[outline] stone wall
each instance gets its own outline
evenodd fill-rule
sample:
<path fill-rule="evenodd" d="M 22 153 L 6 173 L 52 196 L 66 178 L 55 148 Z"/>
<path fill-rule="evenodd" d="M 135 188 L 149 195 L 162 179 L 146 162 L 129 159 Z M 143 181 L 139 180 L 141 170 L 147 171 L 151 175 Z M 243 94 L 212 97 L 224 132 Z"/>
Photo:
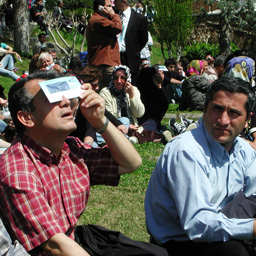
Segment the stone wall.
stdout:
<path fill-rule="evenodd" d="M 218 14 L 209 14 L 211 15 L 203 16 L 197 16 L 195 25 L 194 32 L 191 37 L 191 42 L 199 41 L 208 43 L 213 44 L 217 44 L 218 42 L 218 32 L 220 27 L 219 23 L 220 19 L 220 15 Z M 247 31 L 238 27 L 236 24 L 231 24 L 233 29 L 232 35 L 232 39 L 231 41 L 237 45 L 240 49 L 244 49 L 249 50 L 256 52 L 256 46 L 255 42 L 256 38 L 256 31 Z"/>

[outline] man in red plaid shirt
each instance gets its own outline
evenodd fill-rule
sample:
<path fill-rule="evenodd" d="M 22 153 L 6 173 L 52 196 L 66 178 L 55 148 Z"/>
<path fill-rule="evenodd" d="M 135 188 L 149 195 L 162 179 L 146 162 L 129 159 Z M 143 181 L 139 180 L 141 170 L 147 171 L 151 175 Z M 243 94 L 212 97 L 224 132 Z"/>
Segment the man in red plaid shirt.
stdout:
<path fill-rule="evenodd" d="M 119 175 L 134 171 L 141 165 L 141 158 L 127 138 L 113 125 L 104 116 L 105 105 L 103 99 L 91 89 L 89 83 L 82 86 L 83 92 L 78 99 L 82 113 L 95 129 L 101 133 L 108 146 L 104 148 L 93 148 L 88 144 L 84 144 L 76 138 L 68 136 L 76 127 L 73 117 L 71 102 L 64 95 L 61 102 L 50 103 L 37 82 L 56 78 L 56 73 L 49 71 L 43 71 L 24 78 L 14 84 L 9 91 L 9 107 L 18 135 L 11 146 L 2 156 L 0 160 L 0 177 L 1 181 L 0 196 L 0 215 L 13 240 L 17 238 L 30 254 L 69 255 L 90 255 L 74 241 L 74 228 L 80 216 L 85 209 L 89 195 L 90 185 L 100 184 L 117 185 L 119 181 Z"/>

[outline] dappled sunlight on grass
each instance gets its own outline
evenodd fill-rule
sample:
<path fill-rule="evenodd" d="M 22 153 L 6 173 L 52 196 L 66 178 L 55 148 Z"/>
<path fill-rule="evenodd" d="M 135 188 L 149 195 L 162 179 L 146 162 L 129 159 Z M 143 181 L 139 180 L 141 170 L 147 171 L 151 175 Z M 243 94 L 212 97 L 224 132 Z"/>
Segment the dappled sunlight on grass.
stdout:
<path fill-rule="evenodd" d="M 86 210 L 79 220 L 79 224 L 95 224 L 100 225 L 112 230 L 120 231 L 129 237 L 135 240 L 145 241 L 149 241 L 149 236 L 146 231 L 144 208 L 144 198 L 149 179 L 156 163 L 158 158 L 164 149 L 164 145 L 157 143 L 147 143 L 143 144 L 136 144 L 135 146 L 142 158 L 143 162 L 140 168 L 133 173 L 121 176 L 119 187 L 95 186 L 91 189 L 91 193 Z"/>

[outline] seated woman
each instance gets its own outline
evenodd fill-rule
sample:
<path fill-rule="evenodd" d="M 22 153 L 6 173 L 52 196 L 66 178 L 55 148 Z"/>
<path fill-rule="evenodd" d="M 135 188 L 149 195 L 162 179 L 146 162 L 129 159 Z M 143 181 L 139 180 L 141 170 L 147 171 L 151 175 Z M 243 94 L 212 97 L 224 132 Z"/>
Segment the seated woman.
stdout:
<path fill-rule="evenodd" d="M 94 147 L 102 146 L 106 143 L 100 134 L 96 133 L 95 129 L 92 127 L 82 114 L 79 108 L 78 108 L 76 113 L 75 116 L 75 122 L 77 126 L 76 130 L 69 135 L 77 137 L 82 141 L 85 143 L 90 144 Z M 83 83 L 90 83 L 94 91 L 99 92 L 99 83 L 102 77 L 102 72 L 98 69 L 99 68 L 86 66 L 80 72 L 75 74 L 80 82 Z M 105 110 L 105 115 L 122 133 L 127 134 L 128 130 L 126 126 L 122 124 L 122 122 L 115 118 L 109 111 Z"/>
<path fill-rule="evenodd" d="M 139 91 L 136 87 L 131 84 L 131 76 L 130 71 L 128 67 L 123 65 L 119 65 L 114 67 L 111 80 L 109 86 L 104 88 L 100 91 L 100 95 L 105 99 L 106 104 L 106 108 L 112 115 L 118 119 L 131 130 L 136 130 L 138 125 L 138 118 L 142 117 L 145 111 L 145 107 L 141 100 Z"/>

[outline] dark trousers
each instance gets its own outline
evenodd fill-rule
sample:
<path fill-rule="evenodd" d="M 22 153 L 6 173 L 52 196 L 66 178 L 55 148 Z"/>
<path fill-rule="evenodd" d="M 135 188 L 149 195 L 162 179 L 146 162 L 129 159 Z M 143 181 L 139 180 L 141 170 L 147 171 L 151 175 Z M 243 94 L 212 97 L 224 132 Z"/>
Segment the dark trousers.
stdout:
<path fill-rule="evenodd" d="M 243 241 L 237 240 L 229 240 L 231 241 L 224 242 L 202 243 L 198 243 L 190 241 L 191 242 L 178 242 L 170 241 L 162 245 L 167 251 L 170 256 L 177 256 L 181 255 L 194 256 L 251 256 L 256 255 L 251 246 L 251 245 L 247 244 Z"/>
<path fill-rule="evenodd" d="M 256 242 L 250 241 L 232 240 L 225 242 L 199 243 L 191 241 L 185 242 L 176 242 L 171 240 L 162 245 L 168 252 L 169 256 L 183 255 L 196 256 L 255 256 L 256 252 L 254 248 L 256 249 Z M 222 209 L 222 213 L 226 215 L 229 218 L 256 218 L 256 198 L 247 198 L 241 190 L 228 205 Z"/>
<path fill-rule="evenodd" d="M 124 65 L 126 65 L 127 66 L 131 69 L 131 67 L 129 67 L 128 64 L 127 57 L 127 53 L 125 52 L 126 53 L 121 52 L 120 55 L 121 64 Z M 132 84 L 132 85 L 136 85 L 136 83 L 140 73 L 139 74 L 139 69 L 135 72 L 131 72 Z"/>

